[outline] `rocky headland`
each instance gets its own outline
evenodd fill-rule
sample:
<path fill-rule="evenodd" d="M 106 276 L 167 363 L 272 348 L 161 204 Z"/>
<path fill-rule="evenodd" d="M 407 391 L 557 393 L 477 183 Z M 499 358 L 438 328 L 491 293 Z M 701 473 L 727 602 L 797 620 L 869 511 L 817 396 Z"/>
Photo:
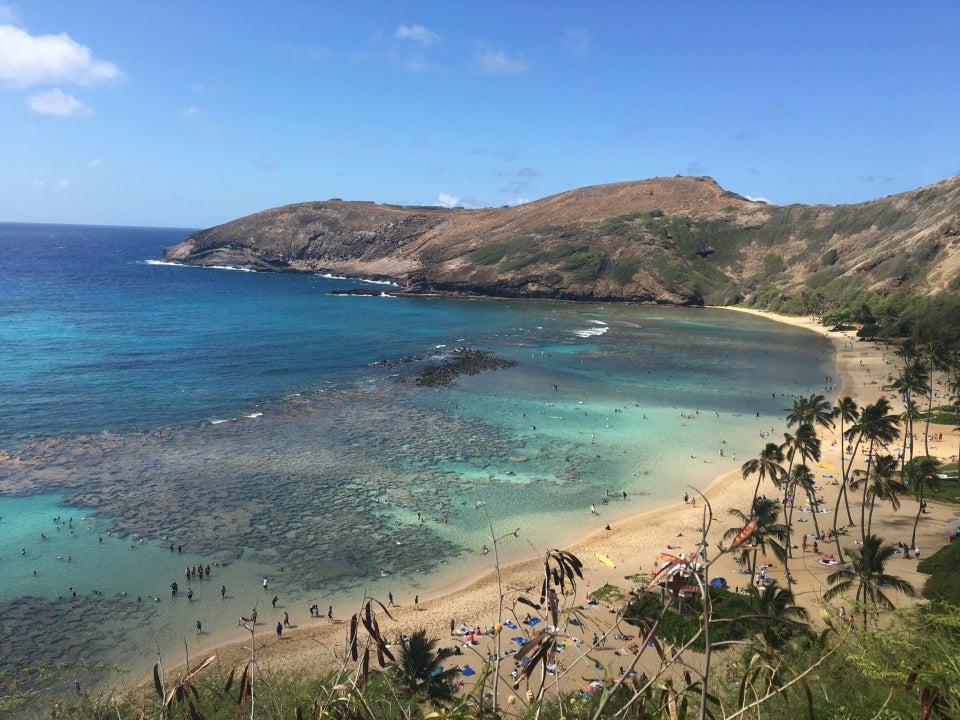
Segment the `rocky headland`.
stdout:
<path fill-rule="evenodd" d="M 750 303 L 765 306 L 771 298 L 856 288 L 883 294 L 899 289 L 920 294 L 955 288 L 960 271 L 960 175 L 920 189 L 854 205 L 779 206 L 751 200 L 722 188 L 710 178 L 677 176 L 580 188 L 515 207 L 479 209 L 397 206 L 335 199 L 274 208 L 191 234 L 181 244 L 164 249 L 165 260 L 195 265 L 243 267 L 262 271 L 322 273 L 394 281 L 399 293 L 617 301 L 683 305 Z"/>

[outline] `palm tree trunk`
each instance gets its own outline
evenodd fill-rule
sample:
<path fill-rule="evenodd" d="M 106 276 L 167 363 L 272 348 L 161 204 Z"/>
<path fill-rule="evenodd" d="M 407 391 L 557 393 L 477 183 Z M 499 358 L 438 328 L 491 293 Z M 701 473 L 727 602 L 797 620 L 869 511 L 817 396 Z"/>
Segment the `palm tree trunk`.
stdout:
<path fill-rule="evenodd" d="M 785 498 L 785 505 L 784 510 L 786 529 L 786 545 L 784 557 L 784 568 L 785 576 L 789 574 L 789 560 L 792 556 L 792 544 L 791 540 L 792 528 L 793 500 L 795 489 L 795 484 L 789 479 L 785 484 L 784 488 Z M 788 470 L 788 479 L 791 473 Z M 789 497 L 789 503 L 786 502 Z"/>
<path fill-rule="evenodd" d="M 846 467 L 843 471 L 843 486 L 840 491 L 844 498 L 845 506 L 848 518 L 848 524 L 852 526 L 854 523 L 850 509 L 849 498 L 847 494 L 847 487 L 849 480 L 849 476 L 852 469 L 853 462 L 863 438 L 859 437 L 853 447 L 850 458 L 848 459 Z"/>
<path fill-rule="evenodd" d="M 932 412 L 932 404 L 934 392 L 934 369 L 933 358 L 931 354 L 930 361 L 930 369 L 928 401 L 925 428 L 924 443 L 925 453 L 928 457 L 930 455 L 929 448 L 929 434 L 930 420 Z"/>
<path fill-rule="evenodd" d="M 860 523 L 861 529 L 861 542 L 864 542 L 868 533 L 866 525 L 866 514 L 867 496 L 870 485 L 870 469 L 873 462 L 873 457 L 874 443 L 871 439 L 868 451 L 869 455 L 867 460 L 864 484 L 863 499 L 861 509 L 861 519 Z"/>
<path fill-rule="evenodd" d="M 841 498 L 845 501 L 846 509 L 848 517 L 848 525 L 852 525 L 853 521 L 846 493 L 847 476 L 848 472 L 845 462 L 845 439 L 844 435 L 842 417 L 841 418 L 841 429 L 840 433 L 841 445 L 841 470 L 840 489 L 837 495 L 834 510 L 833 523 L 834 539 L 836 543 L 838 561 L 844 562 L 843 552 L 840 545 L 839 535 L 837 524 L 838 523 Z"/>
<path fill-rule="evenodd" d="M 813 487 L 813 492 L 809 497 L 809 503 L 812 513 L 816 536 L 819 541 L 824 539 L 820 532 L 819 525 L 817 518 L 819 507 L 816 496 L 816 489 Z"/>
<path fill-rule="evenodd" d="M 923 489 L 924 483 L 922 479 L 920 479 L 917 484 L 918 484 L 919 497 L 918 510 L 916 514 L 912 532 L 910 547 L 916 547 L 916 534 L 920 516 L 923 511 L 923 506 L 924 500 Z"/>

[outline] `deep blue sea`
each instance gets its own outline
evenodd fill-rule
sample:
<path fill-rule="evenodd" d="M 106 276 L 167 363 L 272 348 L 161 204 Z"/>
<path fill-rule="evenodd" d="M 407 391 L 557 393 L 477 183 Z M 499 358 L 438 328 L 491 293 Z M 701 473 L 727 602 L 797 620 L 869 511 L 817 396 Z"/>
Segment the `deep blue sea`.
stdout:
<path fill-rule="evenodd" d="M 143 670 L 155 660 L 158 645 L 179 659 L 185 640 L 200 651 L 236 634 L 236 618 L 256 606 L 271 626 L 271 599 L 303 623 L 310 603 L 345 607 L 367 593 L 402 598 L 490 566 L 477 549 L 489 539 L 488 514 L 497 528 L 522 527 L 524 542 L 503 548 L 508 560 L 562 544 L 609 521 L 669 502 L 742 463 L 764 445 L 758 431 L 779 427 L 791 394 L 821 392 L 834 372 L 830 343 L 820 336 L 766 320 L 720 310 L 540 302 L 391 297 L 389 286 L 326 277 L 194 268 L 160 263 L 162 251 L 190 233 L 182 229 L 0 224 L 0 635 L 5 645 L 0 670 L 16 671 L 29 663 L 90 661 Z M 423 388 L 414 382 L 419 367 L 460 347 L 488 350 L 518 365 L 457 378 L 454 388 Z M 334 296 L 331 289 L 382 288 L 381 296 Z M 211 576 L 187 580 L 184 568 L 211 565 Z M 170 594 L 173 580 L 194 590 L 192 600 Z M 584 511 L 593 503 L 602 509 L 597 518 Z M 193 633 L 196 620 L 203 619 L 204 635 Z"/>

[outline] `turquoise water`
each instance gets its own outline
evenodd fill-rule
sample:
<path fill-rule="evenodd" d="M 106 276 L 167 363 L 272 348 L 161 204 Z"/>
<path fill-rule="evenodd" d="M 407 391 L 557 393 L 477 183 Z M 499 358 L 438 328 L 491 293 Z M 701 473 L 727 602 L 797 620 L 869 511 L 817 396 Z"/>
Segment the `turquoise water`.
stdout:
<path fill-rule="evenodd" d="M 6 407 L 0 421 L 0 630 L 8 648 L 0 670 L 41 662 L 103 661 L 142 671 L 161 653 L 181 661 L 185 642 L 198 653 L 237 636 L 237 618 L 256 608 L 268 631 L 285 610 L 294 623 L 307 623 L 310 602 L 348 612 L 366 592 L 403 601 L 454 576 L 467 577 L 490 566 L 477 549 L 488 540 L 487 514 L 499 530 L 521 529 L 521 539 L 503 548 L 508 560 L 526 557 L 622 517 L 676 500 L 688 486 L 702 487 L 761 448 L 760 431 L 778 427 L 791 394 L 821 391 L 834 371 L 829 342 L 818 336 L 757 318 L 722 311 L 559 303 L 330 296 L 328 291 L 362 285 L 358 281 L 165 266 L 151 261 L 186 231 L 142 228 L 97 228 L 0 224 L 0 275 L 5 293 L 0 315 L 0 387 Z M 452 388 L 421 388 L 414 380 L 423 360 L 461 346 L 486 349 L 517 362 L 515 367 L 459 377 Z M 184 570 L 199 564 L 211 567 L 210 577 L 185 579 Z"/>

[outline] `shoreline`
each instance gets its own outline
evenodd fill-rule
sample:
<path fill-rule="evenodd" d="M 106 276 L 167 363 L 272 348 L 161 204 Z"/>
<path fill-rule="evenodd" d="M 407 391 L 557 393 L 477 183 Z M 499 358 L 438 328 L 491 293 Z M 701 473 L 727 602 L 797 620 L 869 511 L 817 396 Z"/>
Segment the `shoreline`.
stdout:
<path fill-rule="evenodd" d="M 692 550 L 705 519 L 703 503 L 686 504 L 681 500 L 685 492 L 700 498 L 693 488 L 678 480 L 676 501 L 610 522 L 610 530 L 593 530 L 563 547 L 582 560 L 584 579 L 578 582 L 578 602 L 587 593 L 608 584 L 627 589 L 635 585 L 627 577 L 649 573 L 660 552 L 668 548 L 675 552 Z M 402 603 L 389 610 L 395 621 L 382 616 L 380 624 L 388 638 L 422 628 L 443 647 L 451 644 L 450 622 L 485 628 L 511 616 L 519 621 L 529 608 L 514 603 L 517 592 L 506 592 L 503 618 L 497 618 L 499 597 L 496 568 L 475 577 L 456 576 L 443 583 L 425 588 L 415 609 L 412 598 L 395 598 Z M 280 639 L 273 638 L 274 613 L 266 612 L 257 633 L 258 666 L 276 671 L 329 670 L 344 666 L 349 614 L 340 608 L 332 624 L 325 618 L 302 617 L 302 608 L 291 617 L 293 628 Z M 857 341 L 850 332 L 833 333 L 809 319 L 781 316 L 746 308 L 721 308 L 755 315 L 828 336 L 834 347 L 838 391 L 836 397 L 852 396 L 860 406 L 875 402 L 883 393 L 880 375 L 893 370 L 875 343 Z M 746 508 L 753 494 L 754 480 L 744 481 L 738 466 L 714 477 L 701 492 L 713 510 L 711 538 L 727 529 L 729 508 Z M 810 609 L 817 607 L 831 569 L 820 566 L 808 552 L 791 559 L 791 571 L 797 581 L 793 587 L 798 603 Z M 535 554 L 500 568 L 503 588 L 537 589 L 541 581 L 543 554 Z M 904 497 L 904 510 L 898 514 L 878 505 L 874 524 L 888 542 L 910 538 L 903 525 L 912 526 L 915 504 L 912 497 Z M 249 653 L 249 635 L 239 639 L 212 637 L 193 653 L 198 656 L 217 655 L 224 664 L 243 662 Z M 960 516 L 960 508 L 939 507 L 921 518 L 917 543 L 931 552 L 945 541 L 939 531 L 950 515 Z M 486 636 L 479 646 L 466 649 L 453 663 L 481 665 L 489 651 L 503 652 Z M 725 576 L 737 590 L 738 568 L 729 554 L 714 565 L 712 576 Z M 602 609 L 592 614 L 596 621 L 584 625 L 582 633 L 607 632 L 614 618 Z M 824 463 L 839 462 L 839 445 L 828 445 L 838 430 L 822 430 Z M 922 583 L 913 563 L 894 566 L 894 570 L 919 587 Z M 823 507 L 833 508 L 834 486 L 818 478 L 828 499 Z M 945 452 L 956 445 L 956 433 L 944 428 Z M 787 586 L 781 569 L 774 565 L 768 574 Z M 601 553 L 616 566 L 609 567 L 597 558 Z M 502 541 L 516 542 L 509 531 Z M 833 477 L 818 468 L 818 476 Z M 757 452 L 766 441 L 758 439 Z M 376 599 L 387 605 L 387 597 Z M 799 543 L 799 533 L 791 541 Z"/>

